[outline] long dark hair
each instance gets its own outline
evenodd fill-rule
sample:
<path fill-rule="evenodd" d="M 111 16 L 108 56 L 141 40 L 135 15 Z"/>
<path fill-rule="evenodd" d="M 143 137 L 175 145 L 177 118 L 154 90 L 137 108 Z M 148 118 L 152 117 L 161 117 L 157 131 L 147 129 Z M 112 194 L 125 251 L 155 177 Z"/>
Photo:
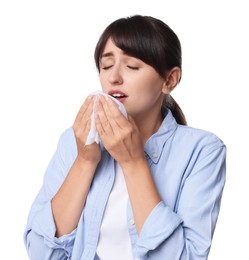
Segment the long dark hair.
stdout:
<path fill-rule="evenodd" d="M 160 20 L 149 16 L 134 15 L 134 16 L 119 19 L 111 23 L 103 32 L 96 46 L 94 56 L 97 69 L 100 70 L 100 59 L 107 41 L 110 37 L 117 47 L 121 49 L 127 54 L 141 60 L 152 67 L 158 72 L 160 76 L 165 77 L 166 73 L 174 67 L 178 67 L 182 70 L 182 64 L 181 45 L 177 36 L 170 27 Z M 166 94 L 162 107 L 162 113 L 167 109 L 170 109 L 178 124 L 187 125 L 186 119 L 181 109 L 171 95 Z"/>

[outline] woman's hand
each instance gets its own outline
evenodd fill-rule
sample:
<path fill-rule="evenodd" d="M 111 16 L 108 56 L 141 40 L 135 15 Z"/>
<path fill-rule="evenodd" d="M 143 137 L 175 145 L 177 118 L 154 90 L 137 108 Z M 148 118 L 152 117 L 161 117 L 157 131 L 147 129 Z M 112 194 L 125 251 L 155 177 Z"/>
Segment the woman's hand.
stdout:
<path fill-rule="evenodd" d="M 122 165 L 126 163 L 135 162 L 140 159 L 144 159 L 144 152 L 142 140 L 138 129 L 134 121 L 130 116 L 128 121 L 120 111 L 115 103 L 110 98 L 100 96 L 98 102 L 97 109 L 97 113 L 95 113 L 95 121 L 97 130 L 102 140 L 105 147 L 114 159 Z"/>
<path fill-rule="evenodd" d="M 94 143 L 89 145 L 85 145 L 87 138 L 89 132 L 91 127 L 91 117 L 93 109 L 94 102 L 93 100 L 93 96 L 89 96 L 85 101 L 81 107 L 74 122 L 73 127 L 77 145 L 78 153 L 78 159 L 81 161 L 95 163 L 93 164 L 98 164 L 101 158 L 101 152 L 100 147 L 98 144 Z"/>

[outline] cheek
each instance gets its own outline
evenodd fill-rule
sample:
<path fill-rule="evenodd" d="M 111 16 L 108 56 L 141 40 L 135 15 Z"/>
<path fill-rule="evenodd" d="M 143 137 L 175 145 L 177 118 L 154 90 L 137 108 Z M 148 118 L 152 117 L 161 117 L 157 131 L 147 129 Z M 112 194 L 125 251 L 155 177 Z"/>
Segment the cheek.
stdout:
<path fill-rule="evenodd" d="M 100 84 L 103 91 L 106 92 L 107 88 L 106 87 L 106 81 L 102 78 L 104 77 L 99 77 Z"/>
<path fill-rule="evenodd" d="M 143 88 L 144 92 L 148 93 L 148 95 L 155 96 L 157 96 L 161 94 L 162 93 L 163 85 L 162 81 L 158 80 L 149 79 L 149 77 L 145 82 L 144 80 Z"/>

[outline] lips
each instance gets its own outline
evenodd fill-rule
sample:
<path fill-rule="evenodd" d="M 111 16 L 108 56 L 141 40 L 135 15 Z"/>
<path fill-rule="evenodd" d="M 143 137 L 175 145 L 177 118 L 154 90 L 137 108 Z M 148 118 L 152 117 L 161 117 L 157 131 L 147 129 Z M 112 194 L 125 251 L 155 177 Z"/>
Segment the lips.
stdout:
<path fill-rule="evenodd" d="M 112 90 L 108 92 L 108 94 L 117 99 L 121 102 L 123 102 L 125 99 L 126 98 L 128 97 L 126 94 L 119 90 Z"/>

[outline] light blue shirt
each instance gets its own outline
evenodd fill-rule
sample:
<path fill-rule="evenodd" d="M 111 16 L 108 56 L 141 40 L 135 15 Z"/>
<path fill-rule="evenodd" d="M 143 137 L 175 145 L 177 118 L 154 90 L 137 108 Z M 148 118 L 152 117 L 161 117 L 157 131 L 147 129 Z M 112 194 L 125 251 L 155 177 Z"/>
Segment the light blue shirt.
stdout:
<path fill-rule="evenodd" d="M 146 143 L 144 149 L 151 172 L 162 201 L 154 208 L 146 220 L 138 237 L 136 230 L 130 202 L 127 206 L 127 226 L 131 240 L 134 259 L 147 260 L 199 260 L 207 259 L 219 212 L 222 193 L 225 183 L 226 161 L 226 148 L 223 142 L 216 136 L 209 132 L 177 124 L 169 110 L 160 128 Z M 102 146 L 102 159 L 97 168 L 93 182 L 88 195 L 87 200 L 77 227 L 73 232 L 56 239 L 55 235 L 56 229 L 51 208 L 51 200 L 63 182 L 77 155 L 77 149 L 73 129 L 69 128 L 62 134 L 56 151 L 46 170 L 42 187 L 34 201 L 30 211 L 24 237 L 25 243 L 30 259 L 39 260 L 65 259 L 78 260 L 96 260 L 96 251 L 101 223 L 106 204 L 113 185 L 115 176 L 114 160 Z"/>

